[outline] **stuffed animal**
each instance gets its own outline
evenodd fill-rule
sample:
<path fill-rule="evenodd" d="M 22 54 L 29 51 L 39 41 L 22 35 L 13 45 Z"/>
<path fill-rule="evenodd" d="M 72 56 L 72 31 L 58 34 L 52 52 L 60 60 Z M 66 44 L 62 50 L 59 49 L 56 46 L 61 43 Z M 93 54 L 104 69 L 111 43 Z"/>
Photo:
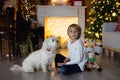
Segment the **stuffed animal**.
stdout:
<path fill-rule="evenodd" d="M 99 54 L 98 55 L 95 51 L 95 53 L 91 51 L 89 52 L 88 53 L 88 60 L 86 66 L 87 71 L 91 71 L 93 69 L 97 69 L 100 73 L 102 70 L 102 69 L 100 65 L 97 63 L 100 61 L 95 60 L 98 58 Z"/>

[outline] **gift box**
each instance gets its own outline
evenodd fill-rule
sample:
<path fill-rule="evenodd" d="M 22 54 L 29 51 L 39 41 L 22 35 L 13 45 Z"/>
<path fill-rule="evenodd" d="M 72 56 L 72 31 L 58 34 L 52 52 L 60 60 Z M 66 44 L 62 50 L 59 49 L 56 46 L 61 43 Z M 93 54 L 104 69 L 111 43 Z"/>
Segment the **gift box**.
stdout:
<path fill-rule="evenodd" d="M 83 0 L 72 0 L 72 6 L 82 6 L 83 4 Z"/>

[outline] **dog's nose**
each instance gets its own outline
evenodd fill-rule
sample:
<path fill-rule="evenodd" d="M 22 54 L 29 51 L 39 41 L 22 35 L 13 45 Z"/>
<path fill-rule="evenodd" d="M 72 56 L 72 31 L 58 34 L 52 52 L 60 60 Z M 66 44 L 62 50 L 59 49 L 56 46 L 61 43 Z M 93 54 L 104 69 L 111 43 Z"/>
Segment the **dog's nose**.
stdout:
<path fill-rule="evenodd" d="M 56 40 L 57 43 L 60 43 L 58 42 L 60 41 Z"/>

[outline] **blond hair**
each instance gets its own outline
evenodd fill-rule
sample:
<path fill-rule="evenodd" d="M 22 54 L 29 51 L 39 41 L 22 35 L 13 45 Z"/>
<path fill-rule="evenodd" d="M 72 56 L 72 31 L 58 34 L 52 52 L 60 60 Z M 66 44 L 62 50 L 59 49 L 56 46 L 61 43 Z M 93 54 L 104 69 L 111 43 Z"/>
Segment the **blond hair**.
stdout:
<path fill-rule="evenodd" d="M 81 27 L 77 24 L 71 24 L 70 26 L 69 24 L 67 31 L 68 35 L 70 34 L 68 33 L 71 27 L 72 28 L 73 28 L 77 30 L 78 32 L 78 38 L 76 39 L 80 38 L 81 34 Z"/>

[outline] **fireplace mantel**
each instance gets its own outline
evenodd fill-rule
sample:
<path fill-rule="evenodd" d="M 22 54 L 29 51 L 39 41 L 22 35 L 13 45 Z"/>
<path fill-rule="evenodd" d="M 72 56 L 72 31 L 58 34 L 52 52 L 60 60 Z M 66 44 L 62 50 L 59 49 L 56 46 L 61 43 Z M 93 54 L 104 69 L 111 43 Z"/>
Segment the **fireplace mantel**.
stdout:
<path fill-rule="evenodd" d="M 39 25 L 44 26 L 44 17 L 49 16 L 50 16 L 54 17 L 52 16 L 56 17 L 54 16 L 64 17 L 62 16 L 67 17 L 75 17 L 73 16 L 78 17 L 78 24 L 81 26 L 82 30 L 82 34 L 84 32 L 85 28 L 85 10 L 86 6 L 43 6 L 37 5 L 37 21 Z M 83 37 L 83 34 L 82 35 Z"/>

